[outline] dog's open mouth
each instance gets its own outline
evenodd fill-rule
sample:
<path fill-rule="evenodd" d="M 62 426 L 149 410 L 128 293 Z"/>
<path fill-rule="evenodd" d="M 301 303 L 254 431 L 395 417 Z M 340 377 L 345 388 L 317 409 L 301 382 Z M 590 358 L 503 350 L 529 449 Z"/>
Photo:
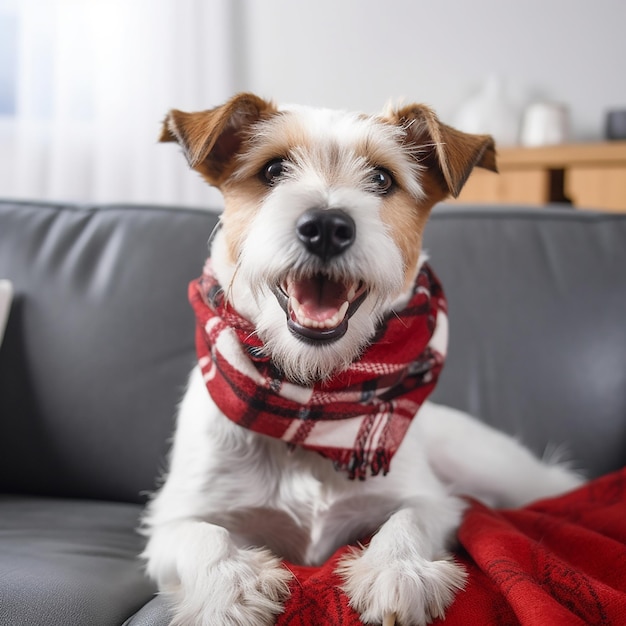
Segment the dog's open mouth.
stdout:
<path fill-rule="evenodd" d="M 317 274 L 309 277 L 297 277 L 291 276 L 274 288 L 274 294 L 287 316 L 287 323 L 291 332 L 300 339 L 311 343 L 332 342 L 342 337 L 348 329 L 348 321 L 365 299 L 367 291 L 363 281 L 356 280 L 342 281 L 331 278 L 323 274 Z"/>

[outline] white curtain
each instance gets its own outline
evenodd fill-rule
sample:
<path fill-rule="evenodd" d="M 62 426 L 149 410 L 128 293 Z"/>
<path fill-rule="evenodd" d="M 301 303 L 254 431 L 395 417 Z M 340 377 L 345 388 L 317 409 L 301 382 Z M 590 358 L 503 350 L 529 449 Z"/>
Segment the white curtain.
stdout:
<path fill-rule="evenodd" d="M 206 206 L 219 204 L 219 196 L 188 169 L 179 149 L 172 144 L 157 144 L 161 121 L 168 109 L 198 110 L 213 107 L 232 95 L 236 83 L 237 33 L 235 3 L 231 0 L 3 0 L 5 13 L 13 11 L 16 27 L 15 111 L 0 118 L 0 197 L 90 202 L 127 202 Z"/>

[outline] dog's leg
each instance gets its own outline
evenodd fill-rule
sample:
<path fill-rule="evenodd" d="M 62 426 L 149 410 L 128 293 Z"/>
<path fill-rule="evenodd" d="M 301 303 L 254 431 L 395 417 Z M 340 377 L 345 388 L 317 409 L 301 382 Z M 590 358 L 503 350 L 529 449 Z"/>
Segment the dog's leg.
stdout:
<path fill-rule="evenodd" d="M 268 626 L 274 623 L 276 615 L 282 612 L 282 603 L 288 594 L 288 582 L 291 575 L 268 550 L 238 548 L 225 528 L 199 521 L 189 520 L 173 523 L 155 530 L 150 538 L 145 555 L 148 559 L 147 571 L 158 582 L 159 588 L 171 602 L 173 615 L 172 626 Z"/>
<path fill-rule="evenodd" d="M 367 548 L 355 550 L 342 561 L 338 570 L 344 581 L 343 587 L 350 599 L 351 606 L 360 613 L 363 622 L 369 624 L 393 623 L 391 615 L 403 626 L 420 626 L 442 616 L 458 591 L 463 588 L 466 575 L 462 567 L 454 562 L 447 549 L 460 522 L 464 505 L 459 499 L 448 497 L 435 498 L 425 497 L 417 499 L 409 506 L 394 513 L 375 535 Z"/>
<path fill-rule="evenodd" d="M 253 480 L 263 470 L 262 453 L 254 450 L 252 445 L 238 438 L 244 431 L 221 416 L 207 393 L 200 371 L 196 367 L 181 406 L 169 474 L 165 483 L 150 503 L 143 520 L 143 529 L 149 540 L 142 556 L 146 561 L 147 572 L 171 602 L 174 626 L 265 626 L 274 623 L 276 615 L 282 611 L 282 602 L 288 595 L 289 572 L 268 549 L 245 549 L 240 546 L 256 545 L 250 538 L 233 534 L 223 526 L 207 522 L 235 504 L 247 505 L 250 500 L 263 499 L 262 488 L 271 481 Z M 233 465 L 237 470 L 237 476 L 232 475 Z"/>
<path fill-rule="evenodd" d="M 555 459 L 544 461 L 538 458 L 527 448 L 511 437 L 494 429 L 463 412 L 447 407 L 425 402 L 414 424 L 419 431 L 418 436 L 425 445 L 429 463 L 435 473 L 454 493 L 473 496 L 492 506 L 511 508 L 524 505 L 531 501 L 560 494 L 580 486 L 584 478 Z"/>

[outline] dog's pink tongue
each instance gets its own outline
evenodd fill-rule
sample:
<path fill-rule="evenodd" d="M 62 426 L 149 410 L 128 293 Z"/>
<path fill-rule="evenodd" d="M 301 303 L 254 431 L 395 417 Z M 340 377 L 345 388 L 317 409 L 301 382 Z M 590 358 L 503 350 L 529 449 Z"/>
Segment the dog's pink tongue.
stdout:
<path fill-rule="evenodd" d="M 312 324 L 337 325 L 343 320 L 347 306 L 347 289 L 345 284 L 321 277 L 293 281 L 289 286 L 289 294 L 292 304 L 292 315 L 299 324 L 310 327 Z"/>

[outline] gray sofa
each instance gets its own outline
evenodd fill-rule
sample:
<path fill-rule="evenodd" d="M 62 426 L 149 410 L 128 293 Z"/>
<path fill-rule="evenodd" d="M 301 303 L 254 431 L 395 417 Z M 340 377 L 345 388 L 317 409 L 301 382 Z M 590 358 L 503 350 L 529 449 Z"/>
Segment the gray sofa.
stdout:
<path fill-rule="evenodd" d="M 143 543 L 135 528 L 142 505 L 163 471 L 177 403 L 194 360 L 193 317 L 186 299 L 187 282 L 200 273 L 216 214 L 209 212 L 133 206 L 78 207 L 69 205 L 0 201 L 0 277 L 13 281 L 15 297 L 0 352 L 0 626 L 59 626 L 166 625 L 168 614 L 143 575 L 136 557 Z M 443 206 L 436 209 L 425 238 L 433 265 L 442 279 L 449 299 L 451 330 L 449 358 L 434 399 L 474 412 L 488 422 L 519 436 L 541 454 L 549 446 L 566 442 L 575 464 L 596 477 L 626 464 L 626 215 L 603 214 L 548 207 L 544 209 Z"/>

